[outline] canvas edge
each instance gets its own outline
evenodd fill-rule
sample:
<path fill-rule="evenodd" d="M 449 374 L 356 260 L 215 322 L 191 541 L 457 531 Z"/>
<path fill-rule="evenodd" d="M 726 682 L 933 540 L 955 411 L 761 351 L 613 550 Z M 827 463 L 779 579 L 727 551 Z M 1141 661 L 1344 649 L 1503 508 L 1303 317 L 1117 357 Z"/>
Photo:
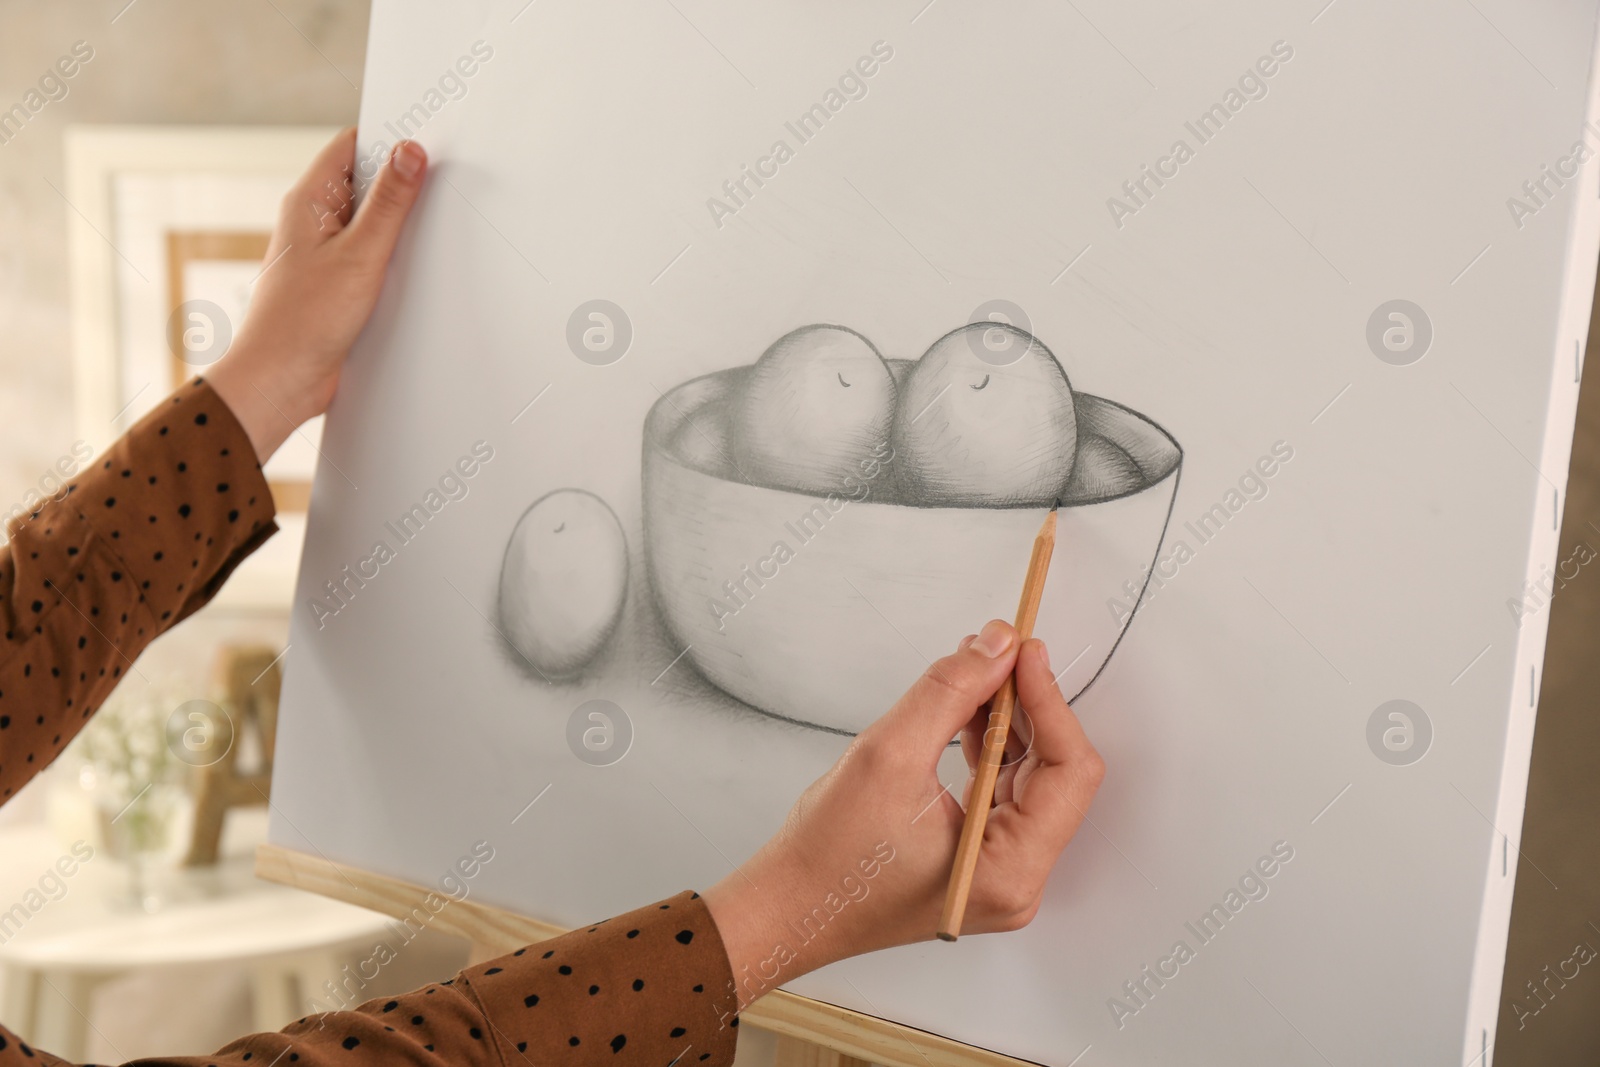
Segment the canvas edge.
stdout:
<path fill-rule="evenodd" d="M 1544 659 L 1549 619 L 1548 612 L 1518 634 L 1494 817 L 1494 837 L 1503 835 L 1502 849 L 1489 848 L 1462 1040 L 1462 1063 L 1486 1066 L 1492 1063 L 1518 863 L 1509 859 L 1510 849 L 1520 853 L 1539 689 L 1538 674 Z M 1558 307 L 1540 466 L 1562 485 L 1562 500 L 1552 499 L 1552 513 L 1547 524 L 1541 507 L 1531 533 L 1525 580 L 1532 581 L 1558 561 L 1583 363 L 1588 355 L 1581 349 L 1589 332 L 1600 253 L 1600 198 L 1582 195 L 1580 182 L 1568 220 L 1563 272 L 1564 283 Z M 1600 18 L 1597 14 L 1591 45 L 1583 130 L 1574 131 L 1581 138 L 1600 129 Z M 1580 172 L 1592 180 L 1600 169 L 1600 159 L 1592 157 Z M 1570 380 L 1563 370 L 1569 346 L 1574 354 L 1574 372 Z M 1523 679 L 1528 678 L 1528 704 L 1522 704 Z"/>

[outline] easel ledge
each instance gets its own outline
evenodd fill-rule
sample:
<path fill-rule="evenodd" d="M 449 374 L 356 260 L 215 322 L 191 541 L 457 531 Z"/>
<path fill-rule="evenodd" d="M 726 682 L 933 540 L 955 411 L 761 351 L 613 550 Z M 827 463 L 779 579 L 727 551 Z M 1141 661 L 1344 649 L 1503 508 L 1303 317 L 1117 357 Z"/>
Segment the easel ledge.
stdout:
<path fill-rule="evenodd" d="M 1035 1067 L 1027 1062 L 777 989 L 761 998 L 741 1013 L 741 1021 L 780 1035 L 776 1067 L 864 1067 L 869 1063 L 889 1067 Z M 257 847 L 255 871 L 257 877 L 363 907 L 399 918 L 410 915 L 432 891 L 414 884 L 267 843 Z M 438 913 L 429 926 L 473 941 L 476 954 L 485 947 L 495 955 L 566 933 L 566 929 L 468 899 L 455 902 Z"/>

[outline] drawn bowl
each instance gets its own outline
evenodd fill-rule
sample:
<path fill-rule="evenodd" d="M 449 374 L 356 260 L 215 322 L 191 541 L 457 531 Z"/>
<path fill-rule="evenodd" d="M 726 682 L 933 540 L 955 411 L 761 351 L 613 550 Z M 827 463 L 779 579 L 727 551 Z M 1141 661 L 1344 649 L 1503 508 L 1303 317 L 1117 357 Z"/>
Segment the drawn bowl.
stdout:
<path fill-rule="evenodd" d="M 747 367 L 711 373 L 678 386 L 655 403 L 646 421 L 643 446 L 644 540 L 649 584 L 671 638 L 706 679 L 733 697 L 769 715 L 836 732 L 855 733 L 885 712 L 921 670 L 991 618 L 1013 618 L 1031 545 L 1045 508 L 922 507 L 892 502 L 892 462 L 840 495 L 826 497 L 741 482 L 722 434 L 726 403 Z M 1063 691 L 1073 700 L 1099 676 L 1134 614 L 1165 535 L 1181 470 L 1182 449 L 1164 429 L 1128 408 L 1079 392 L 1080 436 L 1098 433 L 1136 463 L 1143 484 L 1112 497 L 1067 493 L 1058 516 L 1058 538 L 1035 633 L 1048 643 Z"/>

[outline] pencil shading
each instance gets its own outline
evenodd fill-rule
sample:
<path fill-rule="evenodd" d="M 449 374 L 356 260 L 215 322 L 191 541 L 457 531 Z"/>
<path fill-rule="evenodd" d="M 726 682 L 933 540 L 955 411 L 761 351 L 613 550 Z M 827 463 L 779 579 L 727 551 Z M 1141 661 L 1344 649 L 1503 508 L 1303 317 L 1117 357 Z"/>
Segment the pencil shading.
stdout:
<path fill-rule="evenodd" d="M 1098 676 L 1137 611 L 1107 611 L 1131 577 L 1147 573 L 1165 538 L 1183 452 L 1168 432 L 1130 408 L 1069 388 L 1054 355 L 1038 340 L 1006 326 L 1030 366 L 1019 372 L 969 356 L 968 339 L 988 325 L 947 332 L 930 350 L 938 364 L 919 385 L 919 362 L 887 359 L 899 400 L 887 440 L 859 434 L 848 451 L 829 456 L 833 481 L 797 476 L 797 484 L 772 484 L 772 467 L 751 478 L 747 439 L 759 424 L 732 429 L 756 368 L 733 367 L 696 378 L 665 392 L 648 414 L 643 435 L 643 540 L 647 583 L 671 643 L 711 685 L 764 714 L 845 734 L 859 731 L 893 702 L 906 676 L 949 647 L 992 609 L 996 591 L 1015 588 L 1014 560 L 1025 553 L 1040 509 L 1059 502 L 1063 564 L 1054 575 L 1040 634 L 1063 647 L 1105 649 L 1104 658 L 1083 657 L 1062 681 L 1075 700 Z M 1040 426 L 1057 436 L 1070 424 L 1073 437 L 1029 454 L 1021 476 L 1008 476 L 1001 449 L 975 447 L 972 440 L 999 425 L 1015 428 L 1017 404 L 1030 404 L 1027 381 L 1050 394 Z M 947 414 L 937 434 L 905 433 L 901 419 L 932 419 L 950 392 L 985 393 L 1001 402 L 953 405 L 967 425 L 957 436 Z M 1060 393 L 1045 371 L 1058 377 L 1072 411 L 1060 412 Z M 942 478 L 929 457 L 948 445 Z M 908 473 L 907 450 L 923 458 L 916 472 Z M 986 492 L 986 475 L 1003 488 Z"/>

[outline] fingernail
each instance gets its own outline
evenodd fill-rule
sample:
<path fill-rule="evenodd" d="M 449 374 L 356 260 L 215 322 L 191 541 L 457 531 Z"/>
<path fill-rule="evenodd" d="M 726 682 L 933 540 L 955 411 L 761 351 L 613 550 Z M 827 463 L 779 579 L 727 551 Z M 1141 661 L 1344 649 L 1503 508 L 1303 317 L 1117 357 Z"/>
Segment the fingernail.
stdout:
<path fill-rule="evenodd" d="M 1048 648 L 1043 641 L 1040 641 L 1039 647 L 1040 651 L 1040 655 L 1046 668 L 1053 674 Z"/>
<path fill-rule="evenodd" d="M 396 173 L 403 179 L 412 180 L 420 173 L 426 157 L 425 153 L 415 142 L 405 141 L 398 145 L 392 156 L 392 164 Z"/>
<path fill-rule="evenodd" d="M 978 634 L 969 634 L 962 638 L 958 645 L 958 650 L 964 650 L 970 646 L 977 638 Z"/>
<path fill-rule="evenodd" d="M 1011 646 L 1014 630 L 999 620 L 992 620 L 987 623 L 978 637 L 971 644 L 972 648 L 991 658 L 997 658 L 1006 652 Z"/>

